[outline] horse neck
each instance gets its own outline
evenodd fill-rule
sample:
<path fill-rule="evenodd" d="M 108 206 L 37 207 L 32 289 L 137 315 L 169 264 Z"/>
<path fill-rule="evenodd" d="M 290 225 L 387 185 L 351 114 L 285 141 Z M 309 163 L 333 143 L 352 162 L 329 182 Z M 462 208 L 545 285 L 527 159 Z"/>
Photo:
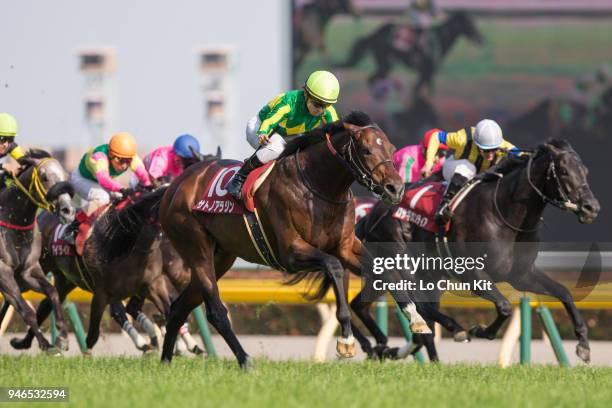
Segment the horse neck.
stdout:
<path fill-rule="evenodd" d="M 15 185 L 10 188 L 5 187 L 0 195 L 0 213 L 4 215 L 2 218 L 10 223 L 21 225 L 30 225 L 34 220 L 38 207 L 21 189 Z M 32 182 L 32 171 L 34 171 L 34 167 L 30 167 L 17 178 L 28 191 Z M 31 193 L 36 197 L 36 192 Z"/>
<path fill-rule="evenodd" d="M 325 197 L 334 200 L 344 200 L 347 192 L 354 181 L 354 177 L 351 174 L 334 154 L 330 150 L 326 141 L 310 147 L 302 152 L 301 159 L 298 154 L 297 159 L 312 188 L 318 192 L 322 193 Z M 343 136 L 331 137 L 331 142 L 336 151 L 340 152 L 344 144 L 348 143 L 350 139 L 348 132 L 343 132 Z"/>
<path fill-rule="evenodd" d="M 459 32 L 453 31 L 454 16 L 451 16 L 448 21 L 442 24 L 435 28 L 437 36 L 439 39 L 440 46 L 442 55 L 446 55 L 455 42 L 459 37 Z"/>
<path fill-rule="evenodd" d="M 536 228 L 542 216 L 546 204 L 541 197 L 531 186 L 528 180 L 528 165 L 523 168 L 513 172 L 503 178 L 500 185 L 500 193 L 495 199 L 505 219 L 513 226 L 523 229 L 531 229 Z M 546 173 L 548 161 L 543 157 L 535 159 L 531 169 L 531 180 L 536 187 L 541 191 L 545 191 L 546 177 Z"/>

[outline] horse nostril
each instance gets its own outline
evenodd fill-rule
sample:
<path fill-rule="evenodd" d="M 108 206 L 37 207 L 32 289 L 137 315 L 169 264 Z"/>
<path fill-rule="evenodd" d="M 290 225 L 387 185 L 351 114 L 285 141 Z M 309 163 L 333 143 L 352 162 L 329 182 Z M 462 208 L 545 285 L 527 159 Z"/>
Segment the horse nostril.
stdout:
<path fill-rule="evenodd" d="M 71 213 L 70 209 L 68 208 L 61 208 L 61 210 L 60 210 L 62 214 L 67 214 L 67 215 Z"/>
<path fill-rule="evenodd" d="M 385 187 L 385 189 L 389 194 L 394 195 L 397 193 L 396 187 L 392 184 L 386 184 Z"/>

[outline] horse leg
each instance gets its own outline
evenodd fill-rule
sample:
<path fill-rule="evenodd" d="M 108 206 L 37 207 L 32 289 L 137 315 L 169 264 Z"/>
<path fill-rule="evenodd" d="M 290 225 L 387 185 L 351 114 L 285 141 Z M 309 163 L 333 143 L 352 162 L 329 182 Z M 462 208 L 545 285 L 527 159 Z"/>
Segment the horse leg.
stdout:
<path fill-rule="evenodd" d="M 381 358 L 387 349 L 388 337 L 382 332 L 374 319 L 369 312 L 372 302 L 365 301 L 360 298 L 362 294 L 360 291 L 350 303 L 351 308 L 355 314 L 359 318 L 374 337 L 376 341 L 376 346 L 372 348 L 368 339 L 354 327 L 352 327 L 354 333 L 364 352 L 367 352 L 369 358 L 376 357 Z M 368 343 L 366 345 L 363 340 Z M 359 338 L 360 335 L 362 339 Z"/>
<path fill-rule="evenodd" d="M 2 263 L 0 263 L 0 291 L 4 296 L 5 300 L 9 302 L 30 328 L 32 329 L 41 349 L 54 354 L 58 354 L 60 352 L 56 348 L 51 346 L 42 333 L 37 323 L 35 313 L 26 302 L 21 293 L 20 288 L 15 279 L 13 269 Z"/>
<path fill-rule="evenodd" d="M 68 336 L 67 325 L 62 310 L 62 306 L 57 289 L 48 281 L 39 263 L 37 262 L 22 273 L 22 277 L 32 290 L 46 295 L 46 298 L 50 300 L 56 320 L 56 325 L 59 331 L 59 335 L 56 342 L 56 346 L 62 350 L 68 350 Z"/>
<path fill-rule="evenodd" d="M 1 325 L 7 312 L 10 305 L 5 299 L 0 310 L 0 325 Z"/>
<path fill-rule="evenodd" d="M 241 368 L 248 369 L 252 366 L 250 358 L 244 350 L 232 329 L 227 315 L 227 311 L 221 300 L 219 295 L 214 266 L 214 243 L 200 230 L 196 230 L 199 240 L 202 244 L 194 251 L 182 248 L 177 248 L 183 257 L 184 261 L 191 267 L 192 279 L 189 286 L 172 305 L 166 328 L 167 329 L 162 354 L 162 362 L 170 362 L 172 357 L 171 353 L 179 330 L 192 310 L 204 301 L 206 309 L 206 315 L 209 322 L 224 339 L 236 357 Z"/>
<path fill-rule="evenodd" d="M 438 323 L 447 330 L 453 334 L 454 340 L 456 342 L 469 342 L 470 340 L 468 332 L 454 319 L 451 317 L 446 315 L 439 311 L 439 300 L 435 302 L 417 302 L 417 310 L 427 321 L 432 320 Z"/>
<path fill-rule="evenodd" d="M 320 250 L 300 239 L 298 239 L 291 244 L 289 255 L 289 261 L 290 269 L 295 270 L 322 269 L 326 275 L 326 279 L 330 280 L 335 294 L 337 307 L 336 317 L 341 327 L 342 337 L 337 339 L 337 351 L 342 358 L 351 358 L 355 356 L 355 342 L 351 328 L 351 316 L 348 301 L 348 286 L 345 281 L 348 279 L 348 275 L 339 259 Z"/>
<path fill-rule="evenodd" d="M 474 290 L 473 293 L 482 298 L 494 302 L 498 316 L 489 326 L 485 327 L 479 325 L 471 328 L 469 334 L 479 338 L 486 338 L 490 340 L 493 340 L 501 326 L 512 314 L 512 308 L 511 304 L 501 293 L 495 285 L 492 285 L 492 290 Z"/>
<path fill-rule="evenodd" d="M 110 314 L 113 319 L 130 338 L 134 344 L 137 349 L 144 352 L 148 351 L 150 348 L 143 337 L 141 336 L 128 319 L 126 314 L 126 310 L 122 302 L 117 302 L 111 303 L 110 308 Z"/>
<path fill-rule="evenodd" d="M 135 320 L 139 323 L 139 324 L 146 332 L 150 339 L 150 347 L 157 349 L 159 348 L 159 342 L 157 337 L 157 333 L 155 325 L 142 311 L 142 309 L 144 302 L 144 298 L 140 296 L 132 296 L 125 307 L 126 312 Z"/>
<path fill-rule="evenodd" d="M 588 329 L 586 324 L 576 306 L 569 290 L 563 285 L 553 280 L 536 267 L 532 266 L 528 273 L 522 275 L 520 280 L 510 282 L 514 288 L 518 290 L 531 292 L 539 294 L 551 296 L 557 298 L 563 305 L 573 324 L 575 334 L 578 340 L 578 344 L 576 347 L 576 353 L 580 359 L 587 363 L 590 362 L 590 348 L 588 340 Z"/>
<path fill-rule="evenodd" d="M 104 310 L 107 304 L 107 298 L 105 294 L 99 293 L 94 293 L 93 296 L 90 309 L 90 319 L 88 332 L 86 340 L 87 346 L 89 353 L 93 347 L 96 343 L 99 337 L 99 330 L 100 322 L 102 318 Z"/>
<path fill-rule="evenodd" d="M 76 286 L 70 282 L 61 274 L 57 274 L 55 277 L 55 286 L 57 290 L 60 304 L 62 305 L 67 296 Z M 52 304 L 48 297 L 45 297 L 38 306 L 36 313 L 36 317 L 38 325 L 41 325 L 46 319 L 52 311 Z M 23 339 L 13 338 L 10 342 L 11 346 L 16 349 L 29 349 L 35 336 L 35 331 L 30 327 L 28 331 Z"/>

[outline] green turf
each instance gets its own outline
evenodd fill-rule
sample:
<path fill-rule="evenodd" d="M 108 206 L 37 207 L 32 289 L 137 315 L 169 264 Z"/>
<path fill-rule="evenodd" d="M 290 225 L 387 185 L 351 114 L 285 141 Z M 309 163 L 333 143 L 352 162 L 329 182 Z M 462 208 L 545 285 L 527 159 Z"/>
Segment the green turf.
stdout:
<path fill-rule="evenodd" d="M 157 358 L 61 358 L 24 357 L 0 357 L 0 386 L 67 386 L 70 390 L 70 403 L 75 406 L 91 407 L 154 406 L 250 406 L 313 406 L 338 407 L 407 406 L 418 407 L 441 406 L 572 406 L 609 406 L 612 399 L 612 369 L 583 367 L 566 369 L 550 366 L 499 368 L 492 366 L 462 365 L 418 365 L 411 363 L 352 362 L 348 363 L 272 362 L 257 359 L 254 372 L 242 373 L 233 360 L 176 359 L 170 367 L 160 365 Z M 39 406 L 57 406 L 47 403 Z"/>

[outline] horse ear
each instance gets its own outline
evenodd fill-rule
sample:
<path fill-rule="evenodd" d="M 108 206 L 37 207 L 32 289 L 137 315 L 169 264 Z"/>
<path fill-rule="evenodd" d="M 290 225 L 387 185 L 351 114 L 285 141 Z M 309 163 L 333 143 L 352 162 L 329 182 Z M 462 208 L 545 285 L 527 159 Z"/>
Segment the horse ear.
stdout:
<path fill-rule="evenodd" d="M 356 133 L 359 131 L 360 127 L 360 126 L 355 125 L 345 122 L 344 121 L 343 125 L 345 129 L 351 132 Z"/>
<path fill-rule="evenodd" d="M 547 150 L 548 150 L 555 156 L 559 155 L 561 152 L 561 150 L 552 144 L 551 143 L 547 143 L 544 145 Z"/>

